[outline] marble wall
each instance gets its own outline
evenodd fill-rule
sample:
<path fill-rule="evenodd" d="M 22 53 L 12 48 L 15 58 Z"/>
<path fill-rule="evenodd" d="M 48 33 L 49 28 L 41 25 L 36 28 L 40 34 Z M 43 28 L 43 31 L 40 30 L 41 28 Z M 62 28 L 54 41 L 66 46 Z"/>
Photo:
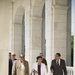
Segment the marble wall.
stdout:
<path fill-rule="evenodd" d="M 9 45 L 9 1 L 7 0 L 0 0 L 0 75 L 8 75 L 8 59 Z"/>

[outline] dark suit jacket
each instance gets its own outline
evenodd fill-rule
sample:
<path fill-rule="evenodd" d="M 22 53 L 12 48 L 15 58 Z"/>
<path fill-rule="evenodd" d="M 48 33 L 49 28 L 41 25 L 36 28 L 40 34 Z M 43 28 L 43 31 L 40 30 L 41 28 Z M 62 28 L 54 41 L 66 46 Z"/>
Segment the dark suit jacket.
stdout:
<path fill-rule="evenodd" d="M 51 67 L 50 66 L 51 72 L 53 69 L 53 75 L 63 75 L 63 71 L 64 73 L 64 75 L 67 75 L 67 72 L 65 62 L 63 59 L 60 59 L 60 64 L 59 68 L 56 64 L 56 60 L 54 60 L 56 59 L 52 60 Z"/>
<path fill-rule="evenodd" d="M 9 75 L 12 75 L 12 68 L 13 62 L 12 64 L 12 59 L 9 59 L 9 68 L 8 72 L 9 70 Z M 18 59 L 13 59 L 16 60 Z"/>
<path fill-rule="evenodd" d="M 8 72 L 9 70 L 9 75 L 13 75 L 11 74 L 12 72 L 12 61 L 13 60 L 9 59 L 9 68 Z"/>

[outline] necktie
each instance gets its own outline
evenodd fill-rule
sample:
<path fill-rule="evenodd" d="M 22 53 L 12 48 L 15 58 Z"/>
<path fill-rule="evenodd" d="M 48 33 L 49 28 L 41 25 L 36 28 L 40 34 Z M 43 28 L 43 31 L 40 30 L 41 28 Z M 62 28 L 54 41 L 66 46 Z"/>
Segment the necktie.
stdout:
<path fill-rule="evenodd" d="M 56 63 L 59 68 L 59 61 L 56 62 L 58 63 Z"/>

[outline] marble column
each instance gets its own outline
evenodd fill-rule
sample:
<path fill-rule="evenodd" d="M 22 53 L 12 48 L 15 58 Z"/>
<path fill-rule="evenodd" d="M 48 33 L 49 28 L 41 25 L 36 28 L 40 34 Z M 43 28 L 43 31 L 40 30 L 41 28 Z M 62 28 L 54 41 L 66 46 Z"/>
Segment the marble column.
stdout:
<path fill-rule="evenodd" d="M 51 34 L 52 36 L 52 29 L 51 28 L 52 24 L 51 21 L 52 23 L 51 15 L 52 11 L 51 8 L 52 4 L 52 0 L 45 0 L 45 23 L 46 21 L 45 26 L 46 30 L 45 28 L 46 32 L 46 57 L 48 64 L 48 75 L 50 75 L 50 68 L 52 57 L 52 41 L 51 43 L 52 39 L 51 36 L 52 38 Z"/>
<path fill-rule="evenodd" d="M 30 1 L 28 0 L 28 1 L 25 11 L 25 58 L 29 63 L 30 70 L 31 72 L 31 68 L 32 64 L 31 65 L 32 59 L 32 40 L 31 33 L 32 35 L 31 27 L 32 29 L 31 25 L 31 21 L 30 12 L 31 14 L 30 9 Z M 28 5 L 29 5 L 29 6 L 28 7 Z"/>
<path fill-rule="evenodd" d="M 39 56 L 39 55 L 42 50 L 42 18 L 38 17 L 32 17 L 32 54 L 33 52 L 32 56 L 34 60 L 35 58 L 35 60 L 32 61 L 35 62 L 36 62 L 36 57 Z"/>

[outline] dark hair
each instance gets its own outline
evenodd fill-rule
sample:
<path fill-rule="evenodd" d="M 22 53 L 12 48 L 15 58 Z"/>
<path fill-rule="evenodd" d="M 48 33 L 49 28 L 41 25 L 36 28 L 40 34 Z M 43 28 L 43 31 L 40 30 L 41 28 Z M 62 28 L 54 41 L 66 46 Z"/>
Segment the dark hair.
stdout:
<path fill-rule="evenodd" d="M 56 53 L 56 56 L 57 54 L 60 58 L 61 54 L 60 53 Z"/>
<path fill-rule="evenodd" d="M 42 60 L 42 57 L 41 56 L 37 56 L 36 60 L 37 58 L 37 61 L 40 57 Z"/>
<path fill-rule="evenodd" d="M 10 51 L 9 54 L 11 54 Z"/>

